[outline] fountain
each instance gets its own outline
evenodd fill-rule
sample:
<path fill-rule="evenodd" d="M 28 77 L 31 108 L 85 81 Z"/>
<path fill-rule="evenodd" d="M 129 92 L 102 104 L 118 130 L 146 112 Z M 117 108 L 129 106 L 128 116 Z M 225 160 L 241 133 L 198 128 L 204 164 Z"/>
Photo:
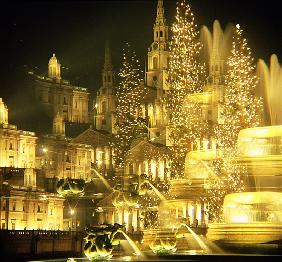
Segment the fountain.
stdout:
<path fill-rule="evenodd" d="M 153 259 L 157 256 L 170 259 L 177 255 L 187 259 L 186 255 L 197 254 L 205 255 L 224 252 L 267 254 L 279 253 L 282 236 L 282 195 L 281 191 L 282 147 L 282 133 L 280 105 L 281 99 L 281 69 L 276 56 L 271 57 L 270 70 L 262 60 L 259 61 L 258 70 L 261 79 L 259 92 L 266 98 L 265 109 L 267 116 L 265 120 L 270 126 L 252 128 L 241 130 L 238 137 L 238 161 L 248 170 L 245 179 L 248 192 L 230 194 L 225 197 L 223 207 L 224 222 L 209 224 L 206 240 L 202 237 L 206 232 L 207 219 L 205 202 L 201 199 L 205 196 L 205 181 L 208 177 L 216 175 L 209 166 L 210 162 L 220 158 L 220 154 L 213 148 L 198 148 L 187 153 L 185 177 L 171 180 L 171 194 L 174 198 L 167 199 L 148 179 L 141 179 L 140 185 L 131 183 L 126 190 L 121 186 L 111 187 L 104 177 L 95 170 L 94 171 L 111 193 L 113 201 L 114 210 L 120 209 L 122 214 L 119 221 L 124 221 L 124 208 L 133 209 L 139 214 L 139 199 L 148 192 L 150 187 L 161 201 L 157 208 L 158 214 L 158 227 L 143 230 L 142 249 L 149 259 Z M 196 100 L 206 105 L 220 103 L 224 86 L 224 78 L 223 65 L 230 49 L 232 27 L 228 27 L 224 32 L 221 28 L 219 22 L 215 20 L 212 33 L 204 26 L 201 31 L 201 37 L 206 49 L 206 56 L 210 64 L 210 75 L 203 93 L 191 95 L 185 99 L 190 103 Z M 115 248 L 122 240 L 117 234 L 123 235 L 139 259 L 145 258 L 133 240 L 123 231 L 124 227 L 116 223 L 112 225 L 103 225 L 96 229 L 90 230 L 85 238 L 84 252 L 89 260 L 106 260 L 114 256 Z M 114 260 L 131 260 L 130 256 L 122 257 L 121 251 Z M 219 108 L 217 108 L 211 119 L 218 119 Z M 127 218 L 132 220 L 132 215 L 127 214 Z M 214 86 L 219 88 L 214 92 Z M 117 219 L 114 214 L 113 220 Z M 220 68 L 217 72 L 216 67 Z"/>
<path fill-rule="evenodd" d="M 94 172 L 102 182 L 109 191 L 112 191 L 113 189 L 105 178 L 94 168 L 91 170 L 94 171 Z"/>
<path fill-rule="evenodd" d="M 264 97 L 264 106 L 265 120 L 266 124 L 275 125 L 281 125 L 282 123 L 281 105 L 282 95 L 282 69 L 279 63 L 277 56 L 273 54 L 270 59 L 270 66 L 268 67 L 264 61 L 260 59 L 257 66 L 257 73 L 260 79 L 259 87 L 258 91 L 258 95 Z"/>
<path fill-rule="evenodd" d="M 281 110 L 282 88 L 282 71 L 276 55 L 272 55 L 269 69 L 263 60 L 259 60 L 257 70 L 260 80 L 258 94 L 264 97 L 264 118 L 266 126 L 245 129 L 241 130 L 238 136 L 238 162 L 247 169 L 247 174 L 244 179 L 245 181 L 247 192 L 230 194 L 225 196 L 223 207 L 224 223 L 218 223 L 210 224 L 208 229 L 207 238 L 217 244 L 229 251 L 237 252 L 271 253 L 282 253 L 279 249 L 282 239 L 282 222 L 281 218 L 282 214 L 282 182 L 281 178 L 282 162 L 282 117 Z"/>
<path fill-rule="evenodd" d="M 143 183 L 143 184 L 147 184 L 152 188 L 155 193 L 159 198 L 161 201 L 167 201 L 166 199 L 160 191 L 153 185 L 147 180 L 146 179 Z"/>
<path fill-rule="evenodd" d="M 113 225 L 108 225 L 104 227 L 100 228 L 92 229 L 88 229 L 87 234 L 85 238 L 85 243 L 83 249 L 85 254 L 90 261 L 103 260 L 107 260 L 111 258 L 114 247 L 120 244 L 120 238 L 116 238 L 116 234 L 120 233 L 124 236 L 134 251 L 135 256 L 139 257 L 143 255 L 142 253 L 136 245 L 130 238 L 127 234 L 123 232 L 123 226 L 116 223 Z"/>
<path fill-rule="evenodd" d="M 83 196 L 84 192 L 85 182 L 83 179 L 73 179 L 69 178 L 63 179 L 63 178 L 59 180 L 58 181 L 56 185 L 56 189 L 59 194 L 66 198 L 69 197 L 76 197 Z"/>
<path fill-rule="evenodd" d="M 209 61 L 216 57 L 219 58 L 219 53 L 222 60 L 225 60 L 228 56 L 231 49 L 232 40 L 232 36 L 234 28 L 235 27 L 231 24 L 228 25 L 225 30 L 222 29 L 220 24 L 218 20 L 215 20 L 213 24 L 213 28 L 212 32 L 205 26 L 202 27 L 200 33 L 200 37 L 201 41 L 203 44 L 203 56 L 204 56 L 203 60 L 205 61 Z"/>
<path fill-rule="evenodd" d="M 224 211 L 224 223 L 220 224 L 211 224 L 208 231 L 208 239 L 218 242 L 224 245 L 254 247 L 277 248 L 279 242 L 282 238 L 281 212 L 282 204 L 281 182 L 282 152 L 281 144 L 282 138 L 282 126 L 270 126 L 266 127 L 262 127 L 246 129 L 241 131 L 238 136 L 239 158 L 241 163 L 246 166 L 248 173 L 246 180 L 249 189 L 255 192 L 249 192 L 230 194 L 225 197 L 223 209 Z"/>
<path fill-rule="evenodd" d="M 224 223 L 215 223 L 210 225 L 207 236 L 208 239 L 216 243 L 227 250 L 238 252 L 274 253 L 279 252 L 279 248 L 282 238 L 282 195 L 281 191 L 282 187 L 281 175 L 282 165 L 282 126 L 266 126 L 241 130 L 238 137 L 238 147 L 239 155 L 238 160 L 246 167 L 248 174 L 245 180 L 247 184 L 247 189 L 252 191 L 250 192 L 236 193 L 225 196 L 223 208 Z"/>

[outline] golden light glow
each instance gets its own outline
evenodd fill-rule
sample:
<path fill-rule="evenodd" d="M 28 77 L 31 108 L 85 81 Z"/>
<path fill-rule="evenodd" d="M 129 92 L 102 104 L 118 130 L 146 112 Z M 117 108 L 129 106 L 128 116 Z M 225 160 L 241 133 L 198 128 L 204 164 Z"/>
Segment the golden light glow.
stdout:
<path fill-rule="evenodd" d="M 241 129 L 259 126 L 262 121 L 261 117 L 262 105 L 262 99 L 254 96 L 255 90 L 258 83 L 253 64 L 253 59 L 246 40 L 242 36 L 242 31 L 238 24 L 233 37 L 231 53 L 227 60 L 227 71 L 225 79 L 225 87 L 224 100 L 222 106 L 223 123 L 215 126 L 213 132 L 221 152 L 220 154 L 221 160 L 213 161 L 213 170 L 218 173 L 218 179 L 208 180 L 207 190 L 211 197 L 209 199 L 209 214 L 217 221 L 222 221 L 222 205 L 224 197 L 228 193 L 244 191 L 244 183 L 241 177 L 246 173 L 246 169 L 237 161 L 238 135 Z M 251 154 L 260 154 L 261 150 L 255 148 Z"/>
<path fill-rule="evenodd" d="M 138 131 L 138 127 L 141 127 L 145 119 L 138 118 L 138 113 L 141 106 L 141 99 L 142 89 L 140 88 L 141 76 L 141 72 L 140 65 L 135 53 L 131 49 L 130 45 L 127 42 L 126 47 L 123 51 L 123 58 L 122 67 L 119 74 L 121 80 L 117 89 L 116 123 L 115 124 L 116 133 L 114 142 L 113 143 L 113 148 L 116 150 L 114 155 L 116 166 L 124 168 L 125 158 L 126 154 L 130 148 L 131 144 L 133 140 L 136 136 Z"/>
<path fill-rule="evenodd" d="M 280 224 L 282 221 L 282 216 L 281 203 L 278 201 L 282 198 L 282 193 L 276 192 L 265 191 L 263 192 L 249 192 L 235 193 L 227 195 L 224 200 L 223 210 L 224 216 L 224 222 L 229 223 L 276 223 Z"/>
<path fill-rule="evenodd" d="M 271 126 L 252 128 L 245 129 L 240 131 L 238 138 L 238 148 L 240 156 L 249 157 L 258 157 L 276 155 L 282 155 L 282 149 L 277 146 L 277 145 L 281 144 L 282 138 L 282 125 L 279 126 Z"/>
<path fill-rule="evenodd" d="M 170 57 L 168 79 L 169 79 L 170 89 L 167 100 L 167 109 L 171 116 L 169 120 L 170 138 L 172 142 L 172 148 L 173 154 L 171 168 L 175 176 L 184 177 L 184 167 L 185 157 L 189 149 L 189 144 L 195 143 L 197 138 L 201 138 L 207 127 L 201 116 L 201 107 L 198 100 L 202 100 L 203 95 L 198 93 L 202 91 L 201 89 L 203 85 L 201 78 L 203 75 L 204 69 L 203 65 L 198 62 L 199 54 L 202 46 L 199 41 L 199 32 L 195 23 L 193 14 L 190 7 L 186 1 L 182 0 L 177 3 L 177 13 L 175 17 L 175 21 L 172 26 L 172 39 L 170 47 L 171 55 Z M 191 95 L 192 103 L 184 103 L 186 95 Z"/>

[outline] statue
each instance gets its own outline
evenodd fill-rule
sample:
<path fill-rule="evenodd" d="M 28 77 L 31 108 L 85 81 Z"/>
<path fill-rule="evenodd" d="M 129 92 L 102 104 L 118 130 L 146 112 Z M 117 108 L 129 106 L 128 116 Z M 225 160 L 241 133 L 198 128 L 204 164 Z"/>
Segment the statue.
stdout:
<path fill-rule="evenodd" d="M 86 256 L 87 256 L 90 261 L 95 260 L 108 259 L 112 257 L 113 246 L 119 244 L 119 240 L 114 240 L 115 236 L 118 232 L 121 232 L 124 227 L 124 226 L 117 223 L 113 224 L 115 225 L 107 225 L 106 227 L 100 228 L 88 229 L 87 231 L 88 235 L 83 239 L 85 239 L 84 252 Z"/>

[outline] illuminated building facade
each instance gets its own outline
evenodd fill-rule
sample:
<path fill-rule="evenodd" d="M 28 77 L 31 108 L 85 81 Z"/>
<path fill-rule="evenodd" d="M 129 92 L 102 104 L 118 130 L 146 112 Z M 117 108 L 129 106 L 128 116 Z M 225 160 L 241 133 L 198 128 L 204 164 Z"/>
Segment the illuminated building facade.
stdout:
<path fill-rule="evenodd" d="M 17 126 L 8 123 L 8 110 L 7 106 L 3 102 L 1 97 L 0 100 L 0 154 L 0 166 L 3 167 L 24 168 L 33 169 L 35 168 L 35 150 L 37 137 L 36 137 L 34 132 L 25 131 L 17 129 Z"/>
<path fill-rule="evenodd" d="M 54 230 L 63 229 L 63 204 L 64 200 L 63 198 L 46 193 L 43 189 L 30 189 L 26 187 L 12 186 L 2 186 L 2 191 L 4 194 L 1 198 L 1 209 L 0 213 L 1 221 L 1 229 L 20 230 L 26 229 L 29 230 L 35 229 Z"/>
<path fill-rule="evenodd" d="M 0 193 L 1 197 L 0 202 L 0 211 L 1 229 L 15 229 L 19 230 L 28 229 L 62 229 L 63 223 L 63 198 L 46 193 L 42 185 L 37 180 L 38 175 L 35 169 L 36 164 L 36 148 L 37 138 L 33 132 L 18 130 L 16 126 L 8 123 L 8 109 L 1 99 L 0 100 L 0 152 Z"/>
<path fill-rule="evenodd" d="M 61 76 L 60 63 L 54 54 L 49 60 L 48 69 L 48 76 L 33 75 L 33 71 L 29 73 L 34 76 L 33 81 L 35 92 L 36 99 L 37 99 L 51 118 L 53 118 L 59 112 L 60 114 L 66 122 L 77 123 L 89 123 L 89 114 L 88 110 L 89 104 L 89 94 L 86 88 L 71 85 L 69 81 L 62 79 Z"/>
<path fill-rule="evenodd" d="M 153 31 L 154 41 L 148 49 L 147 70 L 144 84 L 151 94 L 144 99 L 144 104 L 142 105 L 143 111 L 143 117 L 149 119 L 148 127 L 150 133 L 149 135 L 151 139 L 158 143 L 167 144 L 167 132 L 166 132 L 168 121 L 165 104 L 163 100 L 169 88 L 167 80 L 168 75 L 169 55 L 170 55 L 169 48 L 169 32 L 164 13 L 163 1 L 158 1 L 157 10 L 157 15 Z"/>
<path fill-rule="evenodd" d="M 99 173 L 106 176 L 112 173 L 114 169 L 113 151 L 111 147 L 110 148 L 110 144 L 112 137 L 108 133 L 102 130 L 96 130 L 89 128 L 77 137 L 73 139 L 73 142 L 81 144 L 85 144 L 91 147 L 91 161 L 92 167 L 96 169 Z"/>
<path fill-rule="evenodd" d="M 65 136 L 65 123 L 63 117 L 58 113 L 55 117 L 53 121 L 53 134 L 43 136 L 40 140 L 40 145 L 38 148 L 38 157 L 37 162 L 38 168 L 42 169 L 45 173 L 46 178 L 62 178 L 85 179 L 90 175 L 91 163 L 91 159 L 92 151 L 90 146 L 85 144 L 75 143 L 72 139 Z"/>

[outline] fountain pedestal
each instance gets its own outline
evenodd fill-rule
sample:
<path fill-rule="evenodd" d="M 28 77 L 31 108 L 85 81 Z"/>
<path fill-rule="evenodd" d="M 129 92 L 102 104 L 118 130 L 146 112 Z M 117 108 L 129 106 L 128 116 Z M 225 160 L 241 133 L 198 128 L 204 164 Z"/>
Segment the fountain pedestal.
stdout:
<path fill-rule="evenodd" d="M 224 223 L 218 223 L 210 224 L 207 235 L 208 240 L 215 242 L 221 247 L 231 252 L 264 253 L 282 253 L 281 247 L 282 241 L 282 183 L 281 179 L 282 161 L 282 126 L 261 127 L 245 129 L 240 131 L 238 138 L 239 160 L 248 170 L 247 187 L 254 192 L 233 193 L 225 196 L 223 207 Z"/>

